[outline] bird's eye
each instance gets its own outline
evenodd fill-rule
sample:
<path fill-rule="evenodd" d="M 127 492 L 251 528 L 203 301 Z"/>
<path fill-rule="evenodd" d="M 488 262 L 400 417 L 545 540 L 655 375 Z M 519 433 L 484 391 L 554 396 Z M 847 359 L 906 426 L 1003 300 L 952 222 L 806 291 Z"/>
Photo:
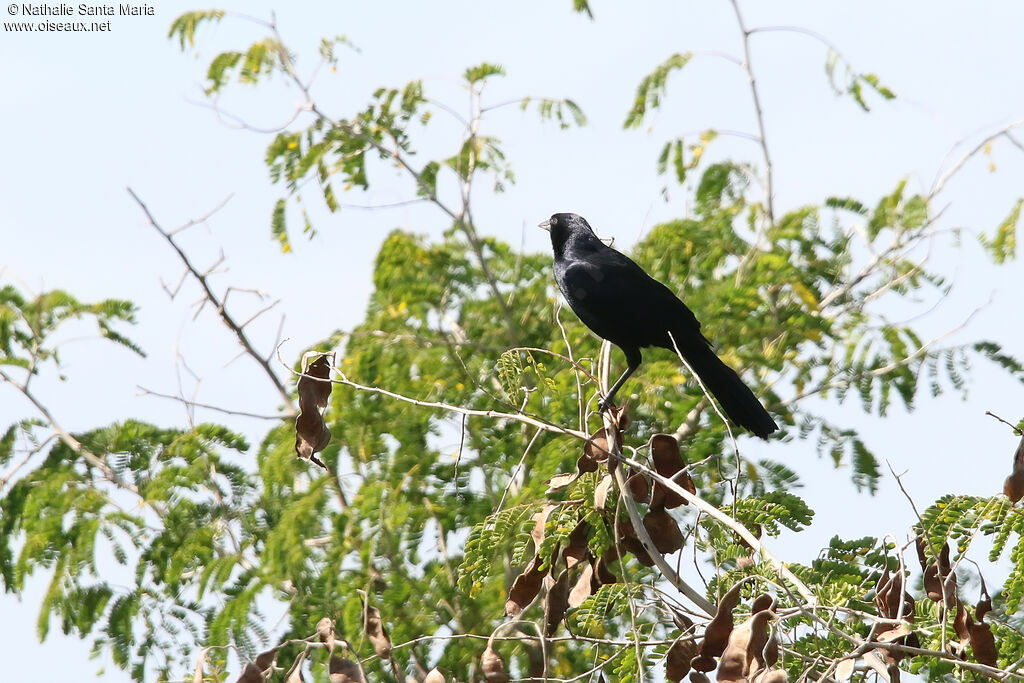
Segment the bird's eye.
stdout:
<path fill-rule="evenodd" d="M 558 221 L 557 217 L 553 216 L 552 216 L 550 220 L 550 225 L 555 225 L 559 222 Z"/>

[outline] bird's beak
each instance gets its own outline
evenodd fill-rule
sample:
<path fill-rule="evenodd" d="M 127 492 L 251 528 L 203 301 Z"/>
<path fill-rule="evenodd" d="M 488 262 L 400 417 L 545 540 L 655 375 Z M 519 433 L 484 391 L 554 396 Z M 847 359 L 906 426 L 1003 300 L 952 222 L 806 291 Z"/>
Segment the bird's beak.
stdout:
<path fill-rule="evenodd" d="M 550 226 L 551 222 L 550 219 L 545 221 L 538 224 L 538 227 L 545 230 L 550 232 Z"/>

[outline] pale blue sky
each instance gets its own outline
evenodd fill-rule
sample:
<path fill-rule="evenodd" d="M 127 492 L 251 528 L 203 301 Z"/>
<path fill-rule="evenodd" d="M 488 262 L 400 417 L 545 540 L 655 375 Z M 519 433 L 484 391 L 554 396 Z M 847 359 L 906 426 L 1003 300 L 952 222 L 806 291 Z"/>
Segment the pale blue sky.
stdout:
<path fill-rule="evenodd" d="M 142 307 L 131 334 L 150 355 L 140 360 L 99 341 L 72 341 L 64 351 L 66 382 L 42 377 L 36 391 L 68 429 L 85 429 L 130 415 L 168 425 L 184 424 L 184 412 L 172 403 L 137 396 L 136 385 L 174 392 L 176 350 L 202 378 L 199 400 L 260 412 L 274 411 L 275 394 L 251 380 L 246 359 L 224 367 L 235 353 L 231 340 L 209 312 L 191 322 L 194 289 L 169 303 L 159 281 L 176 282 L 180 267 L 124 191 L 130 184 L 168 229 L 203 214 L 231 193 L 234 198 L 206 229 L 190 231 L 184 242 L 199 262 L 209 263 L 223 246 L 230 270 L 220 283 L 261 287 L 280 299 L 292 355 L 308 342 L 359 322 L 367 298 L 372 257 L 387 230 L 397 226 L 438 235 L 445 221 L 425 207 L 377 213 L 348 210 L 332 216 L 314 211 L 321 237 L 283 257 L 269 237 L 269 215 L 281 189 L 271 186 L 262 156 L 269 137 L 228 127 L 202 101 L 204 67 L 219 49 L 240 48 L 261 35 L 259 27 L 233 18 L 199 32 L 199 50 L 182 54 L 165 36 L 175 15 L 202 6 L 158 1 L 155 17 L 114 17 L 110 34 L 0 33 L 0 119 L 5 135 L 0 177 L 1 275 L 36 289 L 65 288 L 82 298 L 129 297 Z M 498 198 L 480 193 L 476 217 L 482 230 L 534 251 L 547 249 L 546 236 L 532 227 L 554 211 L 576 211 L 625 249 L 652 224 L 685 212 L 683 191 L 663 202 L 653 167 L 660 145 L 670 136 L 711 127 L 756 130 L 744 73 L 724 60 L 698 59 L 671 79 L 665 107 L 644 131 L 620 129 L 640 78 L 675 51 L 740 50 L 734 18 L 728 2 L 594 3 L 596 21 L 572 13 L 570 0 L 499 3 L 463 2 L 290 3 L 276 5 L 278 26 L 306 69 L 311 66 L 321 36 L 345 33 L 362 51 L 344 56 L 337 74 L 323 73 L 315 91 L 329 113 L 347 114 L 361 108 L 371 90 L 423 77 L 429 95 L 462 109 L 465 97 L 456 80 L 465 67 L 484 61 L 503 63 L 509 73 L 487 91 L 494 102 L 527 94 L 576 99 L 591 121 L 583 130 L 560 131 L 510 107 L 484 125 L 502 140 L 519 182 Z M 853 195 L 870 204 L 906 176 L 913 190 L 927 190 L 954 142 L 972 140 L 1024 116 L 1020 39 L 1024 5 L 1010 2 L 745 2 L 748 25 L 801 25 L 826 35 L 858 70 L 876 72 L 899 96 L 865 114 L 847 98 L 835 98 L 824 76 L 825 49 L 804 35 L 758 34 L 752 46 L 776 171 L 776 205 L 781 211 L 834 194 Z M 1020 418 L 1024 388 L 980 363 L 967 404 L 950 395 L 872 426 L 852 403 L 828 410 L 863 427 L 878 455 L 890 460 L 920 504 L 947 492 L 988 494 L 1000 489 L 1017 439 L 983 413 L 986 409 Z M 808 534 L 775 542 L 783 558 L 801 560 L 832 535 L 903 534 L 914 516 L 887 478 L 876 502 L 854 494 L 844 473 L 815 458 L 810 444 L 750 445 L 750 452 L 785 459 L 805 477 L 804 495 L 818 515 Z M 934 334 L 950 329 L 992 296 L 992 301 L 954 341 L 988 336 L 1024 357 L 1019 296 L 1024 269 L 1017 263 L 997 269 L 986 264 L 970 234 L 965 251 L 942 255 L 962 290 L 920 324 Z M 88 660 L 85 643 L 56 634 L 40 646 L 33 629 L 45 578 L 33 580 L 22 602 L 3 596 L 0 656 L 17 681 L 85 680 L 104 664 Z M 943 194 L 946 224 L 974 230 L 994 228 L 1024 191 L 1024 156 L 1007 145 L 995 146 L 995 174 L 979 159 Z M 298 94 L 277 86 L 230 89 L 220 104 L 258 127 L 285 121 Z M 407 198 L 393 178 L 381 172 L 378 190 L 342 201 L 374 203 Z M 27 402 L 0 386 L 0 424 L 32 414 Z M 757 160 L 756 148 L 744 141 L 721 141 L 720 152 Z M 239 3 L 234 9 L 265 18 L 275 3 Z M 276 318 L 255 334 L 265 350 L 272 342 Z M 234 426 L 257 436 L 263 424 L 238 422 Z M 301 292 L 312 285 L 325 299 L 312 301 Z M 128 680 L 108 664 L 106 681 Z"/>

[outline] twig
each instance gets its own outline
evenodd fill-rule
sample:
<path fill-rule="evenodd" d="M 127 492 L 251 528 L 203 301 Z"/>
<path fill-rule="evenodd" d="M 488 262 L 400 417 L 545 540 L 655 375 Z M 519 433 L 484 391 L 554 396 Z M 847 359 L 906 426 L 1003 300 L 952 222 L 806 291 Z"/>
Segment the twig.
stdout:
<path fill-rule="evenodd" d="M 775 219 L 773 195 L 774 191 L 773 168 L 766 137 L 764 119 L 757 83 L 752 69 L 749 40 L 752 32 L 746 28 L 737 0 L 730 0 L 742 35 L 744 57 L 743 66 L 748 76 L 759 132 L 760 143 L 765 163 L 766 187 L 766 205 L 769 223 L 774 225 Z"/>
<path fill-rule="evenodd" d="M 717 609 L 698 591 L 691 586 L 678 575 L 655 545 L 643 523 L 630 487 L 626 481 L 623 469 L 615 460 L 623 459 L 621 446 L 618 442 L 618 426 L 613 422 L 612 411 L 607 410 L 602 413 L 609 454 L 613 459 L 609 461 L 609 467 L 612 471 L 621 497 L 623 501 L 635 533 L 649 555 L 667 580 L 708 616 L 714 615 Z M 610 354 L 605 349 L 610 349 L 610 343 L 605 340 L 602 344 L 602 366 L 600 372 L 602 395 L 607 392 L 608 365 L 610 360 Z"/>
<path fill-rule="evenodd" d="M 340 378 L 323 379 L 295 371 L 284 362 L 280 355 L 280 344 L 277 351 L 278 362 L 296 377 L 305 377 L 315 381 L 335 383 L 361 391 L 383 395 L 403 402 L 422 407 L 439 409 L 462 415 L 484 417 L 510 420 L 532 425 L 544 431 L 567 435 L 585 441 L 589 439 L 588 435 L 582 431 L 560 426 L 522 412 L 512 413 L 494 410 L 474 409 L 442 402 L 420 400 L 377 387 L 368 386 L 352 381 L 339 368 L 333 368 Z M 288 340 L 282 341 L 282 345 Z"/>
<path fill-rule="evenodd" d="M 270 415 L 227 409 L 212 405 L 194 401 L 177 396 L 153 391 L 141 386 L 137 385 L 137 389 L 140 391 L 142 396 L 153 396 L 177 401 L 184 404 L 190 408 L 196 407 L 214 411 L 224 414 L 266 420 L 282 420 L 282 415 Z"/>
<path fill-rule="evenodd" d="M 170 233 L 161 228 L 146 205 L 129 186 L 126 190 L 143 211 L 152 227 L 159 232 L 175 251 L 184 265 L 200 285 L 205 294 L 205 300 L 210 302 L 216 309 L 222 321 L 234 334 L 248 356 L 260 366 L 279 394 L 284 403 L 286 416 L 294 416 L 296 412 L 290 393 L 285 387 L 278 376 L 274 373 L 268 361 L 257 352 L 243 329 L 226 309 L 224 303 L 213 291 L 206 275 L 198 271 Z"/>
<path fill-rule="evenodd" d="M 990 411 L 986 411 L 986 415 L 990 416 L 1012 428 L 1016 436 L 1024 436 L 1024 431 L 1023 431 L 1015 425 L 1011 423 Z"/>
<path fill-rule="evenodd" d="M 1017 142 L 1009 132 L 1024 125 L 1024 120 L 1019 120 L 1011 123 L 980 141 L 977 145 L 959 159 L 945 174 L 938 176 L 929 193 L 929 199 L 934 198 L 943 190 L 945 186 L 961 169 L 969 160 L 984 149 L 990 143 L 1002 136 L 1007 136 L 1016 146 Z"/>
<path fill-rule="evenodd" d="M 28 388 L 17 382 L 0 368 L 0 379 L 12 385 L 31 402 L 48 423 L 58 437 L 73 451 L 80 456 L 88 463 L 102 472 L 103 476 L 119 487 L 140 496 L 138 488 L 118 475 L 104 459 L 85 448 L 83 444 L 61 426 L 46 407 L 42 404 Z"/>

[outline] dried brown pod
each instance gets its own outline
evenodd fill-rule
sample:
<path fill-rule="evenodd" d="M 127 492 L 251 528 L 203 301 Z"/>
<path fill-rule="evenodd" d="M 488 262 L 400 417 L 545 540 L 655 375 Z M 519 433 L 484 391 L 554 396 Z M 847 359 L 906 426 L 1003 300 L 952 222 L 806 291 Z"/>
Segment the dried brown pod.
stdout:
<path fill-rule="evenodd" d="M 430 671 L 424 679 L 423 683 L 446 683 L 446 679 L 444 675 L 435 667 Z"/>
<path fill-rule="evenodd" d="M 319 641 L 327 647 L 329 653 L 333 653 L 335 641 L 335 628 L 334 621 L 327 617 L 323 617 L 318 622 L 316 628 Z"/>
<path fill-rule="evenodd" d="M 376 655 L 382 659 L 389 660 L 391 656 L 392 645 L 390 639 L 381 619 L 381 615 L 378 609 L 367 604 L 364 609 L 364 629 L 367 638 L 373 646 Z"/>
<path fill-rule="evenodd" d="M 204 647 L 200 652 L 193 672 L 192 683 L 203 683 L 204 679 L 204 664 L 206 652 Z"/>
<path fill-rule="evenodd" d="M 548 487 L 546 493 L 553 493 L 558 491 L 567 487 L 581 477 L 584 473 L 598 471 L 599 464 L 584 453 L 577 460 L 575 472 L 558 474 L 545 482 Z"/>
<path fill-rule="evenodd" d="M 641 564 L 647 567 L 653 567 L 655 563 L 637 536 L 632 524 L 629 520 L 623 520 L 619 522 L 619 535 L 618 544 L 621 549 L 634 555 Z"/>
<path fill-rule="evenodd" d="M 545 637 L 552 637 L 564 617 L 569 605 L 569 571 L 566 569 L 561 572 L 555 581 L 549 588 L 545 600 Z"/>
<path fill-rule="evenodd" d="M 521 574 L 517 576 L 510 589 L 505 607 L 505 616 L 516 617 L 535 599 L 539 592 L 544 578 L 548 572 L 539 568 L 542 562 L 541 558 L 536 554 Z"/>
<path fill-rule="evenodd" d="M 315 453 L 322 451 L 330 442 L 331 434 L 324 421 L 322 413 L 326 408 L 333 384 L 328 381 L 330 371 L 329 354 L 319 356 L 309 364 L 297 383 L 297 390 L 300 411 L 296 419 L 296 434 L 295 449 L 298 457 L 309 460 Z"/>
<path fill-rule="evenodd" d="M 593 577 L 596 584 L 595 589 L 601 585 L 617 583 L 618 579 L 607 566 L 618 559 L 617 555 L 611 550 L 605 553 L 601 558 L 597 558 L 592 561 L 594 569 Z"/>
<path fill-rule="evenodd" d="M 717 679 L 721 683 L 741 683 L 758 671 L 766 669 L 763 650 L 769 639 L 768 622 L 775 616 L 771 611 L 763 610 L 755 613 L 742 624 L 733 629 L 729 636 L 726 647 L 720 658 Z"/>
<path fill-rule="evenodd" d="M 1024 495 L 1024 438 L 1023 436 L 1015 452 L 1013 462 L 1011 474 L 1007 477 L 1004 483 L 1004 492 L 1010 499 L 1014 503 L 1018 502 Z"/>
<path fill-rule="evenodd" d="M 676 521 L 665 508 L 655 508 L 648 512 L 643 520 L 643 524 L 659 552 L 666 554 L 677 551 L 683 547 L 684 537 Z"/>
<path fill-rule="evenodd" d="M 695 672 L 708 672 L 714 670 L 716 666 L 714 658 L 704 655 L 699 653 L 700 646 L 698 644 L 698 652 L 697 656 L 693 657 L 691 661 L 691 666 L 693 670 L 690 674 L 691 681 L 693 680 Z M 706 676 L 703 680 L 707 680 Z"/>
<path fill-rule="evenodd" d="M 506 671 L 504 661 L 500 655 L 489 645 L 481 656 L 481 668 L 487 683 L 508 683 L 510 679 Z"/>
<path fill-rule="evenodd" d="M 237 680 L 236 683 L 263 683 L 262 669 L 252 662 L 248 662 L 245 666 L 241 675 Z"/>
<path fill-rule="evenodd" d="M 568 600 L 568 607 L 575 608 L 582 604 L 592 593 L 594 589 L 594 570 L 592 562 L 585 564 L 576 581 L 569 593 Z"/>
<path fill-rule="evenodd" d="M 651 481 L 649 475 L 642 473 L 633 473 L 627 479 L 627 485 L 633 497 L 636 502 L 646 504 L 651 502 Z"/>
<path fill-rule="evenodd" d="M 923 582 L 928 598 L 936 602 L 942 602 L 945 595 L 945 603 L 952 608 L 956 603 L 956 574 L 951 574 L 950 551 L 948 542 L 943 544 L 938 557 L 935 561 L 928 563 L 926 555 L 926 545 L 924 539 L 919 536 L 916 541 L 916 548 L 920 564 L 924 573 Z"/>
<path fill-rule="evenodd" d="M 280 648 L 276 648 L 260 653 L 254 660 L 255 665 L 259 668 L 261 672 L 265 672 L 276 664 L 277 654 Z"/>
<path fill-rule="evenodd" d="M 663 477 L 671 479 L 687 465 L 682 457 L 677 440 L 669 434 L 657 434 L 651 437 L 651 456 L 655 471 Z M 677 493 L 670 490 L 660 483 L 655 481 L 651 502 L 651 508 L 662 507 L 670 509 L 687 504 L 686 498 Z M 687 472 L 674 479 L 680 486 L 691 493 L 696 493 L 696 487 Z"/>
<path fill-rule="evenodd" d="M 973 619 L 963 604 L 958 602 L 956 616 L 954 620 L 954 629 L 959 639 L 958 656 L 966 659 L 966 646 L 970 645 L 973 656 L 977 662 L 991 666 L 998 666 L 998 654 L 993 634 L 989 625 L 983 621 L 985 615 L 991 608 L 991 600 L 984 585 L 982 578 L 982 595 L 976 607 L 977 622 Z"/>
<path fill-rule="evenodd" d="M 591 459 L 596 462 L 603 462 L 608 459 L 610 452 L 610 445 L 606 430 L 603 427 L 589 437 L 584 447 L 584 453 Z"/>
<path fill-rule="evenodd" d="M 366 683 L 365 679 L 359 666 L 355 661 L 345 658 L 332 656 L 329 662 L 329 677 L 330 683 Z"/>
<path fill-rule="evenodd" d="M 746 580 L 739 581 L 723 596 L 716 609 L 716 613 L 706 628 L 704 639 L 701 643 L 699 654 L 708 657 L 718 657 L 722 655 L 728 642 L 729 636 L 733 629 L 734 623 L 732 612 L 738 604 L 740 591 Z"/>
<path fill-rule="evenodd" d="M 580 521 L 570 534 L 566 541 L 566 545 L 562 552 L 562 558 L 566 565 L 566 569 L 571 569 L 578 564 L 586 561 L 589 556 L 588 545 L 588 538 L 590 527 L 586 521 Z"/>
<path fill-rule="evenodd" d="M 666 654 L 666 668 L 665 673 L 666 679 L 677 683 L 691 671 L 691 661 L 696 653 L 697 647 L 696 643 L 692 637 L 684 636 L 674 642 Z"/>
<path fill-rule="evenodd" d="M 751 614 L 756 613 L 761 611 L 774 609 L 776 601 L 775 597 L 767 593 L 761 593 L 753 602 L 751 608 Z"/>
<path fill-rule="evenodd" d="M 613 479 L 610 474 L 605 474 L 595 488 L 594 497 L 594 507 L 599 510 L 604 508 L 606 504 L 608 494 L 610 491 Z"/>
<path fill-rule="evenodd" d="M 758 675 L 754 680 L 753 683 L 788 683 L 788 675 L 783 669 L 770 669 Z"/>
<path fill-rule="evenodd" d="M 881 615 L 890 619 L 901 618 L 913 622 L 915 615 L 915 601 L 904 589 L 904 576 L 900 571 L 891 574 L 886 570 L 880 577 L 876 590 L 875 602 Z"/>

